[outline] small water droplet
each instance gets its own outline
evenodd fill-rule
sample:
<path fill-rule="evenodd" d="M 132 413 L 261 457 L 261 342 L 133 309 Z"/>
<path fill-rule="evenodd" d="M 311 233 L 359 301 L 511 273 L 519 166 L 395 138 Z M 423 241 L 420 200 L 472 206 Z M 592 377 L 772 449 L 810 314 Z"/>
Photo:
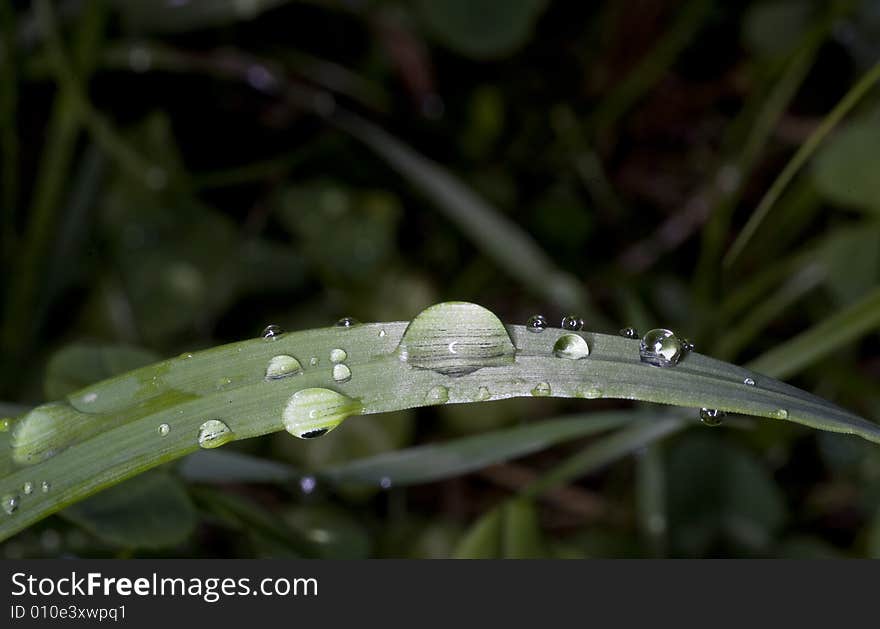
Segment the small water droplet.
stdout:
<path fill-rule="evenodd" d="M 358 401 L 335 391 L 323 388 L 308 388 L 294 393 L 289 400 L 283 411 L 283 420 L 285 428 L 289 433 L 297 437 L 307 439 L 323 435 L 337 427 L 348 416 L 359 413 L 363 410 L 363 405 Z"/>
<path fill-rule="evenodd" d="M 699 415 L 701 422 L 706 425 L 714 427 L 722 424 L 726 413 L 723 411 L 715 409 L 701 408 Z"/>
<path fill-rule="evenodd" d="M 300 486 L 302 493 L 307 494 L 311 494 L 314 490 L 317 484 L 316 478 L 313 476 L 305 476 L 300 479 Z"/>
<path fill-rule="evenodd" d="M 336 348 L 332 349 L 329 356 L 332 363 L 340 363 L 344 362 L 347 358 L 347 353 L 344 349 Z"/>
<path fill-rule="evenodd" d="M 2 499 L 2 507 L 4 511 L 7 515 L 11 515 L 17 510 L 19 503 L 19 497 L 15 495 L 5 495 Z"/>
<path fill-rule="evenodd" d="M 183 360 L 191 359 L 193 357 L 193 353 L 189 352 L 183 352 L 177 357 Z"/>
<path fill-rule="evenodd" d="M 217 391 L 222 390 L 231 385 L 233 381 L 230 377 L 220 377 L 217 381 L 215 387 Z"/>
<path fill-rule="evenodd" d="M 756 386 L 756 382 L 753 378 L 749 377 L 745 377 L 742 383 L 748 386 Z"/>
<path fill-rule="evenodd" d="M 351 379 L 352 375 L 350 368 L 344 364 L 341 363 L 333 365 L 332 374 L 333 379 L 337 382 L 345 382 Z"/>
<path fill-rule="evenodd" d="M 34 488 L 34 484 L 30 481 L 26 481 L 23 485 L 22 489 L 24 494 L 29 495 L 33 493 Z"/>
<path fill-rule="evenodd" d="M 578 331 L 582 329 L 584 325 L 584 320 L 574 315 L 567 315 L 562 318 L 561 324 L 561 328 L 565 330 L 574 331 Z"/>
<path fill-rule="evenodd" d="M 554 355 L 561 358 L 576 360 L 585 358 L 589 355 L 590 351 L 589 345 L 585 339 L 579 335 L 573 334 L 564 334 L 558 338 L 554 345 L 553 350 Z"/>
<path fill-rule="evenodd" d="M 347 316 L 338 320 L 335 325 L 338 327 L 350 328 L 358 324 L 358 320 L 352 317 Z"/>
<path fill-rule="evenodd" d="M 445 404 L 449 398 L 449 392 L 446 386 L 438 385 L 429 390 L 425 398 L 426 403 L 431 404 Z"/>
<path fill-rule="evenodd" d="M 534 333 L 542 333 L 548 326 L 546 318 L 540 314 L 535 314 L 528 318 L 526 325 L 527 330 Z"/>
<path fill-rule="evenodd" d="M 666 329 L 653 329 L 646 333 L 642 338 L 639 351 L 641 361 L 660 367 L 674 367 L 682 357 L 682 344 L 678 337 L 671 331 Z"/>
<path fill-rule="evenodd" d="M 492 396 L 490 391 L 486 386 L 482 386 L 478 388 L 477 399 L 481 401 L 489 400 Z"/>
<path fill-rule="evenodd" d="M 631 327 L 626 327 L 619 330 L 619 335 L 625 338 L 634 339 L 639 338 L 638 332 L 635 328 Z"/>
<path fill-rule="evenodd" d="M 581 397 L 588 399 L 596 399 L 602 397 L 602 391 L 600 388 L 593 386 L 583 389 L 580 393 Z"/>
<path fill-rule="evenodd" d="M 392 483 L 391 479 L 387 476 L 382 476 L 379 483 L 381 488 L 386 490 L 391 488 L 392 487 Z"/>
<path fill-rule="evenodd" d="M 690 341 L 690 340 L 686 338 L 681 339 L 682 350 L 685 352 L 690 352 L 694 351 L 695 347 L 694 343 Z"/>
<path fill-rule="evenodd" d="M 379 338 L 382 338 L 386 336 L 386 332 L 384 329 L 380 329 L 378 333 Z"/>
<path fill-rule="evenodd" d="M 773 417 L 780 419 L 787 419 L 789 415 L 787 409 L 781 408 L 776 410 L 771 413 Z"/>
<path fill-rule="evenodd" d="M 311 356 L 309 363 L 311 366 L 315 366 L 317 365 L 319 361 L 318 358 L 313 356 L 312 358 Z"/>
<path fill-rule="evenodd" d="M 227 424 L 220 420 L 216 419 L 205 421 L 199 428 L 198 441 L 199 446 L 206 449 L 219 447 L 229 442 L 234 440 L 235 436 Z"/>
<path fill-rule="evenodd" d="M 42 493 L 47 493 L 49 492 L 51 488 L 51 484 L 47 481 L 42 481 L 41 484 L 41 489 Z"/>
<path fill-rule="evenodd" d="M 298 374 L 302 371 L 301 363 L 294 356 L 288 355 L 277 355 L 271 358 L 266 369 L 265 378 L 271 380 L 280 379 Z"/>
<path fill-rule="evenodd" d="M 275 324 L 271 324 L 265 327 L 261 335 L 264 340 L 271 341 L 276 339 L 283 334 L 283 329 L 279 326 Z"/>
<path fill-rule="evenodd" d="M 157 431 L 160 436 L 163 437 L 167 436 L 170 432 L 170 426 L 166 423 L 162 423 L 157 427 Z"/>
<path fill-rule="evenodd" d="M 540 382 L 531 390 L 531 394 L 537 397 L 550 396 L 552 392 L 550 384 L 546 382 Z"/>
<path fill-rule="evenodd" d="M 4 418 L 0 420 L 0 432 L 8 432 L 12 424 L 12 418 Z"/>

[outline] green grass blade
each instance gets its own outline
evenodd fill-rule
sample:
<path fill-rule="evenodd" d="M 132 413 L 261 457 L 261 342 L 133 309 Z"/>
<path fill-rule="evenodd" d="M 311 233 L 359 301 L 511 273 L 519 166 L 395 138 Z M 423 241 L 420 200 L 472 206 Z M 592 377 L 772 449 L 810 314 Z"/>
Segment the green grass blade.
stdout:
<path fill-rule="evenodd" d="M 774 348 L 751 362 L 749 366 L 753 369 L 781 377 L 790 376 L 822 359 L 830 353 L 869 332 L 880 329 L 880 286 L 857 302 L 843 309 L 785 343 Z"/>
<path fill-rule="evenodd" d="M 200 430 L 207 447 L 287 429 L 299 434 L 336 427 L 347 415 L 379 413 L 422 406 L 536 396 L 631 399 L 694 408 L 708 407 L 760 417 L 785 419 L 817 428 L 856 435 L 880 443 L 880 427 L 822 399 L 761 374 L 695 353 L 687 354 L 675 368 L 656 367 L 640 360 L 638 340 L 587 332 L 572 333 L 553 328 L 537 334 L 520 325 L 504 326 L 491 312 L 473 304 L 454 302 L 432 306 L 409 323 L 395 322 L 324 328 L 244 341 L 170 359 L 95 384 L 68 396 L 65 400 L 40 406 L 12 424 L 12 433 L 0 433 L 13 444 L 0 455 L 0 497 L 18 497 L 13 512 L 0 520 L 0 538 L 6 537 L 53 512 L 135 474 L 198 450 Z M 589 346 L 589 355 L 578 359 L 558 356 L 557 342 L 564 336 L 571 342 L 576 336 Z M 39 484 L 49 482 L 52 491 L 20 495 L 25 483 Z M 745 378 L 754 378 L 756 386 L 744 384 Z"/>

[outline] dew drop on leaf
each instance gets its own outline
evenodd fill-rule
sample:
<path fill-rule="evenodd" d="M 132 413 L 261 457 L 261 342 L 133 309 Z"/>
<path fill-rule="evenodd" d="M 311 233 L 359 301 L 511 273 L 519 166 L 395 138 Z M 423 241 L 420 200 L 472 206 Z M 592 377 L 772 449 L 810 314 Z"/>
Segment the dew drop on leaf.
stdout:
<path fill-rule="evenodd" d="M 449 392 L 446 386 L 438 385 L 429 390 L 425 398 L 426 403 L 431 404 L 445 404 L 449 398 Z"/>
<path fill-rule="evenodd" d="M 715 409 L 701 408 L 699 415 L 701 422 L 706 425 L 714 427 L 722 424 L 726 413 L 723 411 Z"/>
<path fill-rule="evenodd" d="M 264 340 L 271 341 L 276 339 L 283 334 L 283 329 L 279 326 L 275 324 L 270 324 L 264 328 L 261 336 Z"/>
<path fill-rule="evenodd" d="M 561 328 L 565 330 L 573 331 L 577 331 L 582 329 L 584 325 L 584 320 L 574 315 L 568 315 L 563 317 L 561 323 Z"/>
<path fill-rule="evenodd" d="M 747 377 L 743 380 L 743 384 L 747 385 L 748 386 L 756 386 L 756 382 L 753 378 L 749 377 Z"/>
<path fill-rule="evenodd" d="M 226 423 L 217 419 L 212 419 L 205 422 L 199 427 L 198 440 L 198 445 L 203 448 L 207 449 L 219 447 L 235 439 L 235 435 Z"/>
<path fill-rule="evenodd" d="M 283 354 L 272 357 L 269 362 L 266 369 L 265 378 L 271 380 L 280 379 L 295 375 L 302 371 L 302 366 L 298 359 L 290 355 Z"/>
<path fill-rule="evenodd" d="M 166 437 L 170 432 L 170 426 L 166 423 L 162 423 L 157 427 L 157 431 L 160 437 Z"/>
<path fill-rule="evenodd" d="M 642 337 L 639 350 L 641 361 L 660 367 L 673 367 L 677 365 L 682 356 L 683 346 L 679 338 L 671 330 L 659 328 L 650 330 Z"/>
<path fill-rule="evenodd" d="M 344 362 L 347 358 L 347 353 L 344 349 L 336 348 L 332 349 L 329 355 L 330 361 L 333 363 L 339 363 Z"/>
<path fill-rule="evenodd" d="M 344 364 L 341 363 L 333 365 L 332 374 L 333 379 L 337 382 L 345 382 L 351 379 L 352 373 L 349 367 Z"/>
<path fill-rule="evenodd" d="M 540 314 L 530 316 L 526 323 L 526 328 L 529 332 L 536 333 L 542 333 L 548 326 L 546 318 Z"/>
<path fill-rule="evenodd" d="M 19 498 L 17 495 L 13 495 L 9 494 L 2 497 L 2 506 L 3 510 L 7 515 L 11 515 L 17 510 L 19 503 Z"/>
<path fill-rule="evenodd" d="M 631 327 L 626 327 L 619 330 L 619 335 L 624 338 L 635 339 L 639 338 L 638 332 L 635 328 Z"/>
<path fill-rule="evenodd" d="M 298 391 L 291 396 L 282 412 L 283 423 L 287 432 L 299 438 L 312 438 L 323 435 L 334 429 L 344 420 L 351 415 L 359 413 L 363 410 L 363 405 L 359 401 L 332 390 L 323 388 L 309 388 Z"/>
<path fill-rule="evenodd" d="M 538 397 L 550 396 L 552 392 L 550 384 L 546 382 L 539 382 L 531 391 L 531 395 Z"/>
<path fill-rule="evenodd" d="M 564 334 L 558 338 L 553 347 L 553 352 L 556 357 L 574 360 L 582 359 L 589 356 L 590 350 L 588 343 L 584 338 L 576 334 Z"/>
<path fill-rule="evenodd" d="M 336 327 L 350 328 L 358 324 L 358 320 L 352 317 L 347 316 L 338 320 L 335 324 Z"/>

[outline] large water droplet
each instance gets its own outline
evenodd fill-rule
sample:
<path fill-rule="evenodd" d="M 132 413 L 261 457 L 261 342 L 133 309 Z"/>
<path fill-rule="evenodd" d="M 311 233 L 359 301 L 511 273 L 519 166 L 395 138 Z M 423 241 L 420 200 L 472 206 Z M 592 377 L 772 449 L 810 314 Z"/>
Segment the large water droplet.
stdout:
<path fill-rule="evenodd" d="M 564 334 L 558 338 L 554 345 L 553 350 L 554 355 L 558 357 L 575 360 L 589 357 L 590 349 L 586 340 L 579 335 L 573 334 Z"/>
<path fill-rule="evenodd" d="M 270 324 L 264 328 L 261 336 L 264 340 L 271 341 L 276 339 L 283 334 L 283 329 L 279 326 L 275 324 Z"/>
<path fill-rule="evenodd" d="M 25 495 L 29 495 L 33 493 L 34 488 L 34 484 L 30 481 L 27 481 L 23 483 L 23 485 L 22 490 Z"/>
<path fill-rule="evenodd" d="M 725 412 L 717 409 L 701 408 L 699 415 L 701 422 L 706 425 L 714 427 L 722 424 L 726 414 Z"/>
<path fill-rule="evenodd" d="M 352 373 L 349 367 L 344 364 L 340 363 L 334 365 L 332 371 L 332 376 L 335 381 L 340 383 L 345 382 L 351 379 Z"/>
<path fill-rule="evenodd" d="M 320 436 L 334 429 L 344 420 L 351 415 L 359 413 L 363 410 L 363 405 L 359 401 L 332 390 L 323 388 L 308 388 L 294 393 L 289 400 L 283 411 L 283 420 L 285 428 L 289 433 L 297 437 L 307 439 Z"/>
<path fill-rule="evenodd" d="M 497 366 L 514 363 L 515 349 L 505 327 L 494 313 L 478 305 L 465 302 L 447 302 L 432 306 L 423 311 L 410 322 L 397 349 L 400 359 L 417 368 L 430 369 L 442 374 L 454 377 L 463 376 L 485 367 Z"/>
<path fill-rule="evenodd" d="M 756 382 L 753 378 L 749 377 L 745 377 L 742 383 L 748 386 L 756 386 Z"/>
<path fill-rule="evenodd" d="M 445 404 L 449 398 L 449 392 L 446 386 L 438 385 L 429 390 L 425 398 L 426 403 L 431 404 Z"/>
<path fill-rule="evenodd" d="M 347 358 L 347 353 L 344 349 L 336 348 L 332 349 L 329 356 L 332 363 L 339 363 L 344 362 Z"/>
<path fill-rule="evenodd" d="M 671 331 L 666 329 L 652 329 L 644 335 L 640 343 L 640 357 L 642 361 L 660 367 L 674 367 L 679 361 L 682 355 L 682 344 L 678 337 Z"/>
<path fill-rule="evenodd" d="M 358 324 L 358 320 L 352 317 L 347 316 L 338 320 L 335 324 L 338 327 L 350 328 Z"/>
<path fill-rule="evenodd" d="M 162 423 L 157 427 L 157 431 L 159 436 L 163 437 L 167 436 L 170 432 L 170 426 L 166 423 Z"/>
<path fill-rule="evenodd" d="M 302 371 L 302 366 L 298 359 L 290 355 L 278 355 L 271 358 L 266 369 L 265 377 L 272 380 L 276 379 L 280 379 L 294 375 Z"/>
<path fill-rule="evenodd" d="M 78 441 L 100 431 L 101 423 L 97 416 L 92 416 L 78 411 L 65 402 L 54 402 L 36 407 L 16 423 L 10 440 L 12 448 L 12 457 L 15 462 L 21 464 L 33 464 L 47 459 Z"/>
<path fill-rule="evenodd" d="M 546 318 L 540 314 L 536 314 L 528 318 L 526 325 L 527 330 L 534 333 L 542 333 L 548 326 Z"/>
<path fill-rule="evenodd" d="M 562 318 L 561 323 L 561 328 L 565 330 L 573 331 L 577 331 L 582 329 L 584 325 L 584 321 L 580 317 L 573 315 L 567 315 Z"/>
<path fill-rule="evenodd" d="M 205 422 L 199 427 L 198 440 L 198 445 L 203 448 L 207 449 L 219 447 L 234 440 L 235 436 L 227 424 L 220 420 L 216 419 L 212 419 Z"/>
<path fill-rule="evenodd" d="M 619 330 L 619 335 L 625 338 L 634 339 L 639 338 L 638 332 L 635 328 L 631 327 L 626 327 Z"/>
<path fill-rule="evenodd" d="M 2 497 L 2 506 L 3 510 L 7 515 L 11 515 L 17 510 L 19 503 L 19 496 L 9 494 Z"/>
<path fill-rule="evenodd" d="M 539 382 L 531 391 L 531 395 L 538 397 L 550 396 L 552 392 L 550 384 L 546 382 Z"/>

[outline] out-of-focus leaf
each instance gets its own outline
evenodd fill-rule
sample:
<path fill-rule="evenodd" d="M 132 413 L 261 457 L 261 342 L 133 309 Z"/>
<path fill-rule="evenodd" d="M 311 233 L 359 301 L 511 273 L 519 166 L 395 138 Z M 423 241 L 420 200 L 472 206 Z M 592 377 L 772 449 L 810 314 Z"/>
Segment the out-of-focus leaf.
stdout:
<path fill-rule="evenodd" d="M 182 460 L 177 469 L 179 474 L 188 481 L 211 483 L 288 482 L 300 475 L 291 467 L 279 462 L 237 452 L 233 450 L 211 449 L 196 451 Z"/>
<path fill-rule="evenodd" d="M 47 399 L 60 399 L 93 383 L 158 361 L 161 358 L 152 351 L 128 346 L 109 345 L 72 344 L 55 353 L 49 361 L 44 382 L 44 388 Z"/>
<path fill-rule="evenodd" d="M 876 149 L 880 144 L 880 117 L 873 117 L 852 122 L 838 132 L 821 150 L 816 157 L 813 167 L 813 176 L 819 190 L 829 201 L 844 206 L 880 213 L 880 179 L 877 175 L 880 170 L 880 155 Z"/>
<path fill-rule="evenodd" d="M 476 58 L 489 58 L 502 56 L 512 52 L 527 41 L 534 23 L 544 9 L 545 0 L 445 0 L 441 2 L 430 0 L 418 0 L 417 4 L 419 15 L 439 41 L 458 52 Z"/>
<path fill-rule="evenodd" d="M 107 543 L 128 548 L 143 548 L 156 549 L 170 547 L 185 541 L 194 530 L 196 523 L 195 508 L 183 487 L 177 480 L 163 473 L 151 472 L 130 479 L 88 499 L 71 506 L 62 512 L 62 516 L 87 530 Z"/>
<path fill-rule="evenodd" d="M 765 551 L 784 521 L 785 507 L 780 491 L 765 468 L 751 453 L 720 439 L 704 435 L 691 434 L 669 450 L 669 503 L 670 533 L 674 552 L 688 556 L 703 555 L 718 549 L 719 545 L 730 544 L 753 553 Z"/>
<path fill-rule="evenodd" d="M 114 5 L 121 15 L 127 30 L 135 33 L 152 32 L 163 32 L 178 33 L 202 29 L 218 27 L 253 19 L 266 11 L 285 4 L 288 0 L 167 0 L 163 1 L 149 0 L 114 0 Z"/>
<path fill-rule="evenodd" d="M 510 500 L 495 508 L 478 519 L 465 534 L 456 548 L 453 557 L 461 559 L 494 558 L 535 558 L 547 556 L 539 525 L 536 507 L 531 500 L 520 498 Z"/>
<path fill-rule="evenodd" d="M 284 515 L 284 521 L 312 543 L 317 558 L 330 559 L 362 559 L 370 556 L 372 545 L 370 538 L 364 527 L 345 511 L 325 505 L 305 505 L 292 510 Z"/>
<path fill-rule="evenodd" d="M 872 222 L 844 231 L 839 237 L 829 240 L 820 253 L 828 270 L 827 288 L 838 304 L 845 305 L 855 301 L 880 282 L 880 223 Z"/>
<path fill-rule="evenodd" d="M 843 558 L 843 554 L 835 548 L 823 540 L 809 536 L 797 536 L 784 540 L 774 555 L 777 558 L 800 559 L 838 559 Z"/>
<path fill-rule="evenodd" d="M 746 47 L 755 55 L 766 58 L 781 57 L 792 52 L 800 40 L 804 31 L 809 25 L 812 8 L 811 3 L 798 0 L 771 0 L 751 4 L 742 23 L 743 29 L 742 38 Z"/>

